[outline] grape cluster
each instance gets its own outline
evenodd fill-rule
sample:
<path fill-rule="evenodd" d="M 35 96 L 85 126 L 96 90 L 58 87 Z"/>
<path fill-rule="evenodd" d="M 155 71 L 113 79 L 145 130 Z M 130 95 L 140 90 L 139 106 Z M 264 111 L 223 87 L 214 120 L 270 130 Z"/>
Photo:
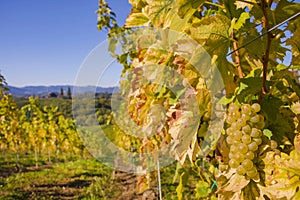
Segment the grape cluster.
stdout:
<path fill-rule="evenodd" d="M 229 126 L 226 130 L 227 137 L 226 140 L 230 148 L 229 157 L 229 167 L 236 169 L 239 175 L 244 175 L 251 179 L 256 178 L 258 175 L 257 169 L 253 161 L 255 159 L 259 145 L 262 143 L 262 131 L 261 131 L 264 127 L 264 118 L 262 115 L 258 114 L 261 108 L 259 104 L 255 103 L 251 105 L 249 104 L 242 104 L 240 108 L 235 102 L 229 105 L 226 121 Z"/>

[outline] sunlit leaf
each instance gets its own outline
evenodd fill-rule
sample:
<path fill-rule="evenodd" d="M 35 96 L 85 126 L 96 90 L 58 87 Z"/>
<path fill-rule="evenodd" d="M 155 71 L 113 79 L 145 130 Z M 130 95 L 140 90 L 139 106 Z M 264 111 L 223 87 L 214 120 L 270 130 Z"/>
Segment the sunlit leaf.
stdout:
<path fill-rule="evenodd" d="M 144 26 L 147 26 L 149 23 L 149 18 L 143 13 L 132 13 L 127 17 L 125 25 L 127 27 Z"/>

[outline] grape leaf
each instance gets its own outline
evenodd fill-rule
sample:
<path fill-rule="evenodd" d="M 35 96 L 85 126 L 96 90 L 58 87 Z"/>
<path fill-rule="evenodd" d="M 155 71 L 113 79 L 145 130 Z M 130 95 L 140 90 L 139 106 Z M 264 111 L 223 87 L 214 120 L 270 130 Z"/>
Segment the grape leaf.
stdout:
<path fill-rule="evenodd" d="M 195 195 L 197 199 L 207 197 L 211 191 L 210 188 L 210 186 L 207 182 L 203 181 L 199 181 L 196 185 L 195 192 L 196 190 L 196 195 Z"/>
<path fill-rule="evenodd" d="M 231 38 L 229 34 L 230 25 L 230 21 L 226 16 L 217 14 L 218 15 L 213 16 L 203 17 L 199 22 L 192 24 L 192 27 L 190 28 L 191 36 L 194 39 L 199 42 L 199 44 L 203 46 L 211 55 L 218 55 L 218 57 L 225 57 L 229 47 Z"/>
<path fill-rule="evenodd" d="M 180 180 L 178 185 L 176 189 L 176 193 L 177 193 L 178 200 L 181 200 L 183 197 L 184 187 L 187 183 L 189 175 L 189 173 L 186 169 L 180 176 Z"/>
<path fill-rule="evenodd" d="M 293 15 L 298 12 L 300 12 L 300 5 L 298 1 L 298 3 L 290 2 L 287 0 L 280 0 L 274 12 L 275 17 L 276 21 L 276 24 L 280 23 L 287 19 Z"/>
<path fill-rule="evenodd" d="M 125 27 L 126 27 L 130 28 L 128 27 L 143 26 L 148 26 L 149 22 L 149 18 L 143 13 L 131 13 L 127 18 L 125 23 Z"/>
<path fill-rule="evenodd" d="M 239 30 L 245 23 L 247 19 L 248 20 L 250 17 L 249 13 L 245 12 L 243 12 L 240 16 L 236 23 L 233 25 L 233 27 L 235 30 Z"/>
<path fill-rule="evenodd" d="M 202 5 L 205 1 L 206 0 L 191 0 L 193 1 L 187 0 L 178 0 L 178 14 L 181 18 L 185 18 L 190 11 L 195 12 L 198 7 Z"/>
<path fill-rule="evenodd" d="M 258 94 L 261 90 L 262 84 L 262 79 L 259 77 L 246 77 L 248 78 L 244 78 L 240 79 L 240 84 L 239 89 L 237 92 L 237 99 L 241 102 L 249 100 L 246 98 L 250 95 L 254 95 Z"/>
<path fill-rule="evenodd" d="M 147 0 L 148 5 L 145 11 L 149 17 L 153 26 L 153 27 L 158 28 L 160 27 L 165 28 L 170 27 L 171 24 L 174 20 L 174 16 L 178 15 L 177 14 L 177 12 L 175 10 L 176 6 L 177 6 L 175 1 L 173 0 L 159 1 L 161 0 Z"/>
<path fill-rule="evenodd" d="M 140 10 L 147 4 L 146 0 L 129 0 L 129 3 L 134 7 Z"/>
<path fill-rule="evenodd" d="M 260 191 L 256 183 L 252 180 L 251 180 L 247 186 L 243 188 L 242 193 L 242 198 L 246 200 L 256 200 L 260 195 Z"/>
<path fill-rule="evenodd" d="M 226 9 L 226 13 L 224 14 L 226 14 L 228 18 L 232 19 L 234 18 L 238 18 L 243 11 L 242 9 L 237 9 L 236 4 L 235 6 L 235 1 L 237 0 L 226 0 L 228 1 L 224 1 L 224 5 Z"/>
<path fill-rule="evenodd" d="M 279 109 L 282 104 L 281 100 L 273 96 L 269 95 L 268 95 L 264 97 L 262 102 L 261 105 L 262 109 L 267 116 L 267 120 L 269 120 L 271 122 L 275 122 L 277 119 L 277 114 L 279 113 Z"/>
<path fill-rule="evenodd" d="M 246 180 L 244 176 L 241 176 L 235 173 L 234 174 L 230 176 L 226 183 L 220 187 L 219 186 L 218 193 L 220 195 L 220 199 L 224 199 L 225 200 L 229 199 L 233 200 L 237 199 L 241 199 L 240 197 L 242 189 L 246 187 L 248 185 L 249 181 L 250 180 Z M 229 171 L 228 174 L 231 174 L 232 172 L 233 171 Z"/>
<path fill-rule="evenodd" d="M 251 0 L 245 1 L 237 0 L 235 3 L 235 4 L 238 10 L 240 8 L 245 9 L 243 8 L 248 7 L 249 10 L 251 10 L 253 6 L 254 3 L 255 5 L 256 1 L 257 0 Z"/>
<path fill-rule="evenodd" d="M 266 158 L 273 158 L 273 165 L 271 164 L 266 165 L 266 170 L 269 170 L 271 172 L 267 176 L 266 180 L 269 180 L 266 182 L 267 186 L 266 189 L 269 194 L 268 196 L 271 198 L 277 198 L 275 199 L 283 198 L 292 199 L 296 200 L 299 196 L 300 182 L 300 155 L 294 149 L 290 154 L 290 155 L 283 153 L 274 156 L 274 152 L 268 152 Z"/>
<path fill-rule="evenodd" d="M 286 43 L 287 45 L 291 45 L 291 49 L 293 57 L 292 62 L 292 64 L 297 65 L 299 65 L 300 61 L 300 26 L 298 26 L 292 37 L 287 40 Z"/>

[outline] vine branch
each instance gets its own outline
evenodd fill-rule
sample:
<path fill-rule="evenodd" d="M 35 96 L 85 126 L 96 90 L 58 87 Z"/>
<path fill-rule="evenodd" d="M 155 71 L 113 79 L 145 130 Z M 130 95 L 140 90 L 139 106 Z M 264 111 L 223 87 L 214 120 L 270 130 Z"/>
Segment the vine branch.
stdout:
<path fill-rule="evenodd" d="M 236 41 L 234 30 L 232 30 L 233 47 L 235 54 L 235 62 L 237 65 L 238 74 L 239 78 L 243 78 L 243 74 L 241 66 L 240 58 L 238 50 L 238 45 Z"/>
<path fill-rule="evenodd" d="M 262 94 L 264 94 L 268 92 L 268 90 L 266 84 L 267 75 L 269 59 L 270 54 L 270 50 L 272 38 L 272 34 L 271 32 L 267 32 L 267 43 L 265 53 L 263 56 L 263 79 L 262 90 Z M 263 27 L 265 30 L 269 30 L 269 22 L 266 8 L 269 6 L 266 2 L 267 1 L 263 0 L 261 2 L 261 7 L 263 14 Z"/>

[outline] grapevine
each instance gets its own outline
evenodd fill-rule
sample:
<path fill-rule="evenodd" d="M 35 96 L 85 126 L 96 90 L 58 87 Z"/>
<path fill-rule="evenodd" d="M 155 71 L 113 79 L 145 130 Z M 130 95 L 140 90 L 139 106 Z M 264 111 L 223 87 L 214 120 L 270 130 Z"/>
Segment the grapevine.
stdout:
<path fill-rule="evenodd" d="M 179 32 L 193 39 L 207 51 L 220 72 L 225 85 L 223 92 L 224 96 L 218 103 L 228 107 L 223 131 L 218 125 L 215 129 L 220 135 L 216 146 L 212 144 L 207 148 L 210 153 L 206 156 L 209 162 L 211 176 L 214 176 L 218 184 L 217 190 L 213 191 L 203 183 L 203 179 L 199 177 L 204 192 L 195 194 L 195 198 L 244 199 L 276 199 L 280 198 L 295 199 L 299 198 L 299 188 L 294 187 L 299 178 L 298 168 L 294 171 L 295 167 L 299 161 L 298 141 L 299 135 L 299 112 L 300 89 L 298 77 L 299 63 L 299 36 L 300 32 L 299 19 L 300 6 L 298 2 L 285 0 L 273 1 L 205 1 L 171 0 L 166 1 L 150 0 L 130 0 L 133 8 L 126 21 L 125 25 L 112 28 L 103 23 L 101 25 L 108 27 L 108 38 L 112 41 L 110 49 L 112 53 L 124 67 L 124 75 L 130 68 L 138 76 L 145 63 L 166 64 L 178 71 L 192 86 L 199 102 L 201 119 L 198 130 L 195 134 L 195 141 L 185 149 L 188 153 L 191 166 L 197 166 L 201 159 L 201 151 L 199 147 L 205 143 L 207 128 L 212 125 L 211 121 L 216 115 L 211 115 L 211 109 L 214 104 L 209 103 L 214 97 L 205 94 L 207 86 L 201 82 L 204 75 L 196 72 L 194 64 L 176 55 L 169 56 L 168 51 L 158 51 L 134 48 L 128 52 L 128 48 L 132 47 L 128 40 L 120 39 L 123 51 L 119 54 L 115 53 L 117 43 L 116 34 L 122 32 L 126 33 L 135 31 L 137 27 L 151 27 L 155 29 L 165 29 Z M 190 133 L 178 130 L 175 135 L 171 126 L 167 126 L 158 142 L 163 141 L 167 135 L 170 142 L 177 141 Z M 147 118 L 148 105 L 140 103 L 145 99 L 141 98 L 132 103 L 128 112 L 134 113 L 133 107 L 139 106 L 140 114 L 132 117 L 136 121 Z M 143 88 L 134 88 L 129 92 L 129 96 L 140 97 L 146 91 L 150 94 L 155 87 L 147 86 Z M 170 112 L 168 121 L 177 122 L 181 107 L 174 105 L 169 105 Z M 179 199 L 183 198 L 183 184 L 180 178 L 177 193 Z M 170 98 L 169 93 L 165 93 L 160 96 L 166 103 Z M 186 156 L 178 156 L 177 160 L 181 163 L 187 163 Z M 189 43 L 185 43 L 186 50 L 195 48 Z M 289 179 L 290 175 L 286 171 L 293 172 L 293 181 Z M 288 164 L 282 164 L 281 160 L 288 160 Z M 106 5 L 101 0 L 100 9 Z M 216 113 L 217 117 L 222 117 L 222 113 Z M 214 144 L 214 138 L 207 140 Z M 201 56 L 194 56 L 201 61 Z M 273 177 L 279 178 L 278 183 Z M 212 184 L 210 179 L 206 183 Z M 213 71 L 213 66 L 208 68 Z M 285 193 L 284 187 L 288 188 Z M 288 51 L 291 56 L 287 56 Z"/>

